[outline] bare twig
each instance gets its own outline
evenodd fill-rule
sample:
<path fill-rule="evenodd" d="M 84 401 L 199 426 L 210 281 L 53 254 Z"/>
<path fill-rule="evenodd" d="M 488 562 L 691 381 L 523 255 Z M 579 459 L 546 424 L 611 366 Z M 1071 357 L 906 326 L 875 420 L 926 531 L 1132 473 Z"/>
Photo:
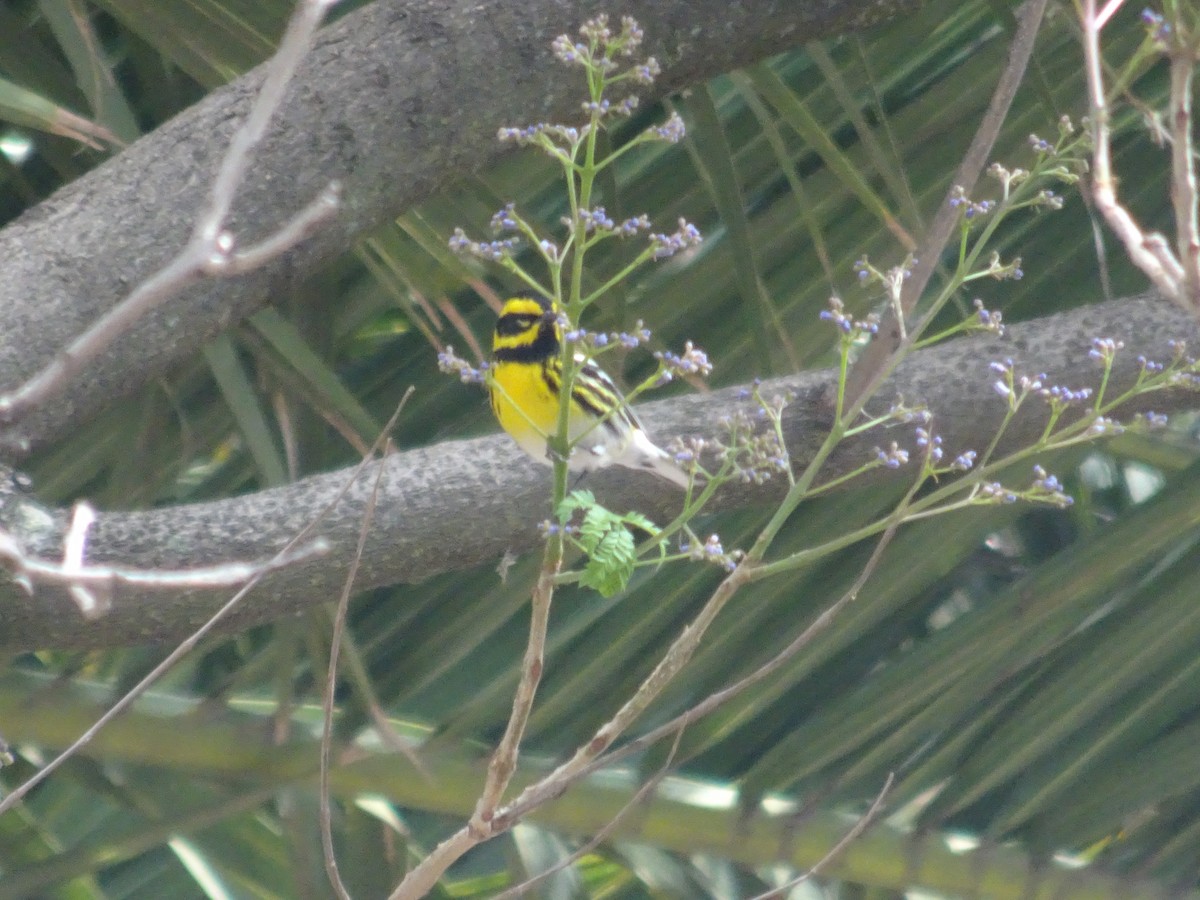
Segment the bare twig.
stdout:
<path fill-rule="evenodd" d="M 888 526 L 880 536 L 871 555 L 851 586 L 838 600 L 827 608 L 799 635 L 777 654 L 757 669 L 731 685 L 713 693 L 678 716 L 614 750 L 593 759 L 581 767 L 569 770 L 570 763 L 565 764 L 530 786 L 498 813 L 506 820 L 517 820 L 533 809 L 560 795 L 574 782 L 631 755 L 647 749 L 670 734 L 678 732 L 712 712 L 749 688 L 767 678 L 807 646 L 832 623 L 840 612 L 855 600 L 880 563 L 885 549 L 891 542 L 920 483 L 913 486 L 893 512 Z"/>
<path fill-rule="evenodd" d="M 1104 85 L 1099 40 L 1101 28 L 1120 3 L 1110 2 L 1101 13 L 1096 10 L 1096 0 L 1082 0 L 1081 21 L 1085 69 L 1089 98 L 1089 114 L 1094 140 L 1093 159 L 1092 198 L 1096 207 L 1122 242 L 1130 259 L 1143 271 L 1161 293 L 1186 309 L 1193 310 L 1184 292 L 1184 270 L 1162 235 L 1145 233 L 1117 199 L 1114 174 L 1112 169 L 1109 127 L 1109 113 Z"/>
<path fill-rule="evenodd" d="M 522 896 L 548 878 L 572 865 L 602 844 L 611 835 L 630 812 L 635 809 L 654 792 L 673 764 L 683 732 L 681 728 L 676 733 L 674 742 L 663 764 L 653 776 L 635 792 L 634 796 L 590 839 L 552 867 L 497 895 L 493 900 Z"/>
<path fill-rule="evenodd" d="M 854 600 L 878 565 L 901 523 L 904 513 L 920 485 L 918 481 L 898 505 L 871 556 L 847 592 L 782 651 L 754 672 L 730 686 L 713 694 L 681 715 L 609 753 L 602 752 L 623 728 L 617 724 L 633 699 L 566 763 L 528 787 L 512 802 L 497 810 L 490 824 L 489 838 L 510 828 L 527 813 L 562 794 L 576 781 L 631 754 L 645 749 L 672 733 L 676 735 L 676 744 L 687 726 L 770 675 L 807 645 L 834 620 L 837 614 Z M 452 863 L 485 838 L 465 826 L 438 845 L 408 874 L 389 900 L 414 900 L 431 890 L 440 876 Z M 669 659 L 681 666 L 684 660 L 672 656 L 674 644 L 655 671 L 644 682 L 638 693 L 653 690 L 654 696 L 669 680 L 663 666 Z M 677 646 L 698 625 L 695 620 L 676 641 Z M 695 638 L 697 644 L 704 631 L 701 627 Z M 600 734 L 608 735 L 608 744 L 601 741 Z"/>
<path fill-rule="evenodd" d="M 414 900 L 427 894 L 450 865 L 472 847 L 489 839 L 511 827 L 511 822 L 498 820 L 495 811 L 517 765 L 520 742 L 530 715 L 543 668 L 545 642 L 555 578 L 561 559 L 561 553 L 556 561 L 542 567 L 532 593 L 530 633 L 523 660 L 521 677 L 505 733 L 491 756 L 484 787 L 471 817 L 467 824 L 437 846 L 410 871 L 388 900 Z"/>
<path fill-rule="evenodd" d="M 341 900 L 352 900 L 340 877 L 333 841 L 329 775 L 333 717 L 339 657 L 347 609 L 365 544 L 372 523 L 384 467 L 380 465 L 370 492 L 360 528 L 357 547 L 345 579 L 334 618 L 323 703 L 323 725 L 320 749 L 319 778 L 319 796 L 320 824 L 324 866 L 331 885 Z M 389 436 L 414 389 L 410 386 L 363 460 L 363 464 L 371 460 L 389 442 Z"/>
<path fill-rule="evenodd" d="M 1103 28 L 1112 15 L 1116 13 L 1122 5 L 1124 5 L 1125 0 L 1110 0 L 1096 17 L 1096 23 L 1098 28 Z"/>
<path fill-rule="evenodd" d="M 1186 300 L 1193 310 L 1200 310 L 1200 224 L 1197 207 L 1197 186 L 1192 135 L 1193 124 L 1192 88 L 1196 59 L 1195 50 L 1184 40 L 1178 39 L 1173 42 L 1170 53 L 1171 91 L 1170 129 L 1172 136 L 1172 173 L 1171 190 L 1176 228 L 1177 254 L 1183 269 L 1183 289 Z"/>
<path fill-rule="evenodd" d="M 86 529 L 95 518 L 91 507 L 81 503 L 76 506 L 71 527 L 65 540 L 64 563 L 52 562 L 29 555 L 10 533 L 0 530 L 0 559 L 6 562 L 19 583 L 32 593 L 37 584 L 66 586 L 86 617 L 92 617 L 103 613 L 116 586 L 127 586 L 151 590 L 212 589 L 241 586 L 251 579 L 327 552 L 329 545 L 321 538 L 291 552 L 281 552 L 267 561 L 229 562 L 213 566 L 174 570 L 168 569 L 137 569 L 84 562 Z"/>
<path fill-rule="evenodd" d="M 876 391 L 930 321 L 930 315 L 913 327 L 906 328 L 901 320 L 912 316 L 958 223 L 959 211 L 949 203 L 956 186 L 970 193 L 985 167 L 1028 65 L 1048 0 L 1027 0 L 1017 13 L 1018 26 L 1010 48 L 1008 62 L 998 82 L 987 110 L 955 174 L 945 200 L 940 204 L 927 234 L 922 239 L 911 274 L 904 282 L 897 310 L 888 312 L 878 335 L 867 347 L 852 369 L 846 385 L 846 405 L 852 406 Z"/>
<path fill-rule="evenodd" d="M 69 576 L 73 576 L 83 572 L 87 532 L 96 519 L 95 509 L 85 502 L 79 502 L 74 508 L 70 525 L 64 539 L 63 572 Z M 109 603 L 109 597 L 99 597 L 73 577 L 68 590 L 85 617 L 93 617 L 107 610 Z"/>
<path fill-rule="evenodd" d="M 280 550 L 265 567 L 260 568 L 230 599 L 199 628 L 191 634 L 122 697 L 75 741 L 0 802 L 0 814 L 6 812 L 96 736 L 102 728 L 126 710 L 162 676 L 184 657 L 227 616 L 239 605 L 241 601 L 268 572 L 282 565 L 284 560 L 295 558 L 298 551 L 320 523 L 342 500 L 372 459 L 368 455 L 353 471 L 343 485 L 313 519 Z M 315 548 L 324 542 L 312 542 Z"/>
<path fill-rule="evenodd" d="M 291 248 L 337 209 L 337 186 L 332 185 L 276 233 L 244 251 L 234 253 L 234 237 L 224 226 L 253 151 L 265 134 L 268 124 L 281 103 L 289 83 L 312 44 L 315 33 L 327 10 L 338 0 L 301 0 L 267 72 L 247 119 L 235 133 L 211 189 L 207 208 L 202 211 L 187 243 L 177 256 L 139 285 L 132 293 L 62 350 L 43 369 L 17 388 L 0 396 L 0 420 L 13 421 L 60 390 L 88 363 L 99 355 L 144 314 L 205 276 L 227 276 L 242 273 Z"/>
<path fill-rule="evenodd" d="M 341 183 L 333 180 L 321 193 L 274 233 L 246 249 L 230 253 L 216 268 L 205 271 L 215 275 L 232 276 L 252 271 L 300 243 L 335 214 L 340 205 Z"/>
<path fill-rule="evenodd" d="M 645 748 L 672 731 L 676 732 L 768 675 L 806 645 L 833 620 L 834 616 L 854 599 L 877 566 L 884 548 L 892 539 L 923 479 L 917 479 L 893 512 L 873 554 L 849 590 L 781 653 L 732 687 L 711 696 L 669 724 L 611 754 L 605 753 L 666 687 L 691 658 L 712 622 L 740 588 L 754 579 L 755 566 L 741 564 L 723 580 L 695 618 L 686 626 L 636 691 L 606 723 L 562 765 L 527 788 L 509 804 L 492 811 L 492 816 L 481 816 L 482 798 L 471 821 L 437 846 L 406 876 L 389 900 L 413 900 L 427 893 L 451 864 L 473 846 L 506 831 L 528 811 L 562 794 L 577 780 L 626 754 L 633 743 Z M 531 640 L 526 657 L 526 673 L 541 671 L 540 643 L 536 659 L 530 659 L 535 643 Z M 493 753 L 489 779 L 500 764 L 515 766 L 515 745 L 511 758 Z M 516 702 L 510 727 L 523 703 Z M 502 772 L 506 784 L 511 771 Z M 536 588 L 534 617 L 537 621 Z M 500 797 L 499 791 L 488 796 Z"/>
<path fill-rule="evenodd" d="M 160 678 L 185 656 L 223 619 L 231 613 L 269 570 L 265 568 L 259 571 L 199 628 L 180 643 L 177 647 L 119 699 L 77 739 L 0 802 L 0 815 L 10 809 L 31 790 L 43 781 L 89 742 L 107 725 L 127 709 Z M 317 518 L 292 539 L 272 560 L 272 568 L 277 568 L 281 559 L 291 556 L 338 500 L 334 500 L 326 507 Z"/>
<path fill-rule="evenodd" d="M 884 784 L 871 805 L 855 824 L 830 850 L 827 854 L 805 872 L 786 883 L 749 899 L 751 900 L 770 900 L 770 898 L 782 898 L 786 892 L 815 876 L 834 861 L 877 820 L 884 807 L 884 803 L 894 781 L 894 773 L 889 773 Z"/>
<path fill-rule="evenodd" d="M 472 830 L 484 833 L 490 832 L 492 815 L 516 767 L 519 744 L 532 709 L 533 702 L 543 669 L 545 640 L 557 566 L 545 567 L 540 572 L 532 594 L 530 635 L 522 665 L 522 675 L 513 701 L 513 711 L 503 736 L 489 762 L 488 778 L 469 826 Z"/>

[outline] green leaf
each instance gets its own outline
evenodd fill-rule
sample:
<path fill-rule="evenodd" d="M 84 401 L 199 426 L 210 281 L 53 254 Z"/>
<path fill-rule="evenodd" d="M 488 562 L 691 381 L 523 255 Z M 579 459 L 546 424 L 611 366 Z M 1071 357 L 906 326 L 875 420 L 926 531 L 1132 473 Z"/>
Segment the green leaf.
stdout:
<path fill-rule="evenodd" d="M 598 540 L 589 550 L 589 559 L 579 582 L 584 586 L 594 588 L 604 597 L 610 597 L 625 589 L 632 574 L 636 560 L 636 551 L 633 535 L 618 518 L 605 511 L 606 516 L 596 516 L 596 525 L 602 521 L 605 527 L 597 529 Z"/>

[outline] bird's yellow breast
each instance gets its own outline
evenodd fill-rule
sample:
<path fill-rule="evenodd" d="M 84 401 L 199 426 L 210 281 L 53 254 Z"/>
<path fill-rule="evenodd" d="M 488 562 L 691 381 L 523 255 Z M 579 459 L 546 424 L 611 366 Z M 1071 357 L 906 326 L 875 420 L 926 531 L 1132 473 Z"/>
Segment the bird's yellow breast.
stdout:
<path fill-rule="evenodd" d="M 559 399 L 550 384 L 559 382 L 557 377 L 546 375 L 545 364 L 508 362 L 495 366 L 492 371 L 491 402 L 496 417 L 503 428 L 519 445 L 523 450 L 538 459 L 545 459 L 547 438 L 558 431 Z M 569 439 L 573 441 L 585 435 L 589 443 L 603 442 L 604 429 L 597 427 L 597 421 L 576 402 L 572 402 L 569 414 Z"/>
<path fill-rule="evenodd" d="M 492 372 L 491 403 L 499 423 L 525 451 L 536 457 L 544 456 L 547 437 L 556 432 L 559 407 L 557 397 L 553 394 L 544 374 L 542 365 L 537 363 L 507 363 L 496 366 Z"/>

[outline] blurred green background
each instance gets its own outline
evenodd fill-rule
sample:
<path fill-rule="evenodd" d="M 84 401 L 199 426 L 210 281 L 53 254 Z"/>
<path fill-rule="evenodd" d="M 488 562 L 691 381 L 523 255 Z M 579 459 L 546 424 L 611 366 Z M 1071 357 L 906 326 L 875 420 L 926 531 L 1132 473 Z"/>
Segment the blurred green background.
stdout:
<path fill-rule="evenodd" d="M 1195 444 L 1184 424 L 1159 438 L 1128 438 L 1049 461 L 1077 502 L 1070 510 L 982 509 L 902 529 L 861 598 L 781 672 L 684 733 L 663 791 L 581 861 L 537 888 L 543 897 L 745 897 L 785 882 L 827 852 L 895 772 L 887 819 L 793 897 L 1136 896 L 1197 889 L 1200 831 L 1200 605 L 1196 604 Z M 669 102 L 689 126 L 686 141 L 629 153 L 600 186 L 613 219 L 646 212 L 665 230 L 681 215 L 702 229 L 703 246 L 639 274 L 601 302 L 591 325 L 604 331 L 645 319 L 658 350 L 694 340 L 714 359 L 713 387 L 830 364 L 834 335 L 816 318 L 832 293 L 860 312 L 880 303 L 855 283 L 855 259 L 893 266 L 932 218 L 1002 70 L 1014 23 L 1008 3 L 941 0 L 879 29 L 810 46 L 693 88 Z M 507 200 L 552 228 L 565 205 L 553 165 L 528 150 L 458 180 L 126 404 L 104 413 L 28 465 L 42 500 L 88 498 L 105 509 L 163 506 L 248 492 L 355 462 L 409 385 L 417 388 L 394 434 L 402 448 L 496 431 L 480 390 L 437 373 L 435 352 L 448 343 L 469 357 L 488 343 L 495 306 L 518 282 L 452 255 L 445 242 L 456 225 L 477 236 Z M 331 627 L 322 611 L 206 644 L 160 684 L 152 697 L 0 822 L 0 897 L 326 897 L 317 833 L 314 734 Z M 525 636 L 532 557 L 522 558 L 502 582 L 490 567 L 356 598 L 336 733 L 378 750 L 373 713 L 423 745 L 432 784 L 401 755 L 336 767 L 334 829 L 343 876 L 358 898 L 385 896 L 402 871 L 470 813 L 484 755 L 504 727 Z M 41 129 L 65 108 L 130 141 L 269 56 L 291 6 L 280 0 L 5 0 L 0 12 L 0 221 L 9 221 L 107 155 Z M 645 674 L 720 577 L 716 569 L 666 567 L 612 600 L 569 588 L 557 594 L 543 683 L 526 742 L 525 773 L 534 773 L 590 735 Z M 814 568 L 746 590 L 640 724 L 650 728 L 753 669 L 790 641 L 849 586 L 872 548 L 857 546 Z M 0 776 L 15 786 L 163 655 L 161 648 L 82 653 L 45 652 L 12 659 L 0 679 L 0 729 L 17 758 Z M 1014 322 L 1145 289 L 1119 251 L 1097 254 L 1096 226 L 1077 192 L 1059 213 L 1016 215 L 995 248 L 1023 258 L 1024 280 L 975 284 L 973 293 Z M 441 896 L 487 897 L 568 855 L 663 764 L 663 746 L 466 857 L 441 885 Z M 1055 136 L 1058 116 L 1085 112 L 1077 26 L 1069 4 L 1051 5 L 1030 70 L 992 158 L 1028 166 L 1027 135 Z M 1114 147 L 1124 200 L 1151 226 L 1168 226 L 1167 155 L 1126 112 Z M 808 503 L 789 525 L 778 549 L 798 548 L 872 519 L 896 500 L 898 485 L 882 485 Z M 771 511 L 761 508 L 703 520 L 730 547 L 742 546 Z M 1123 60 L 1143 37 L 1134 10 L 1122 10 L 1106 33 L 1106 51 Z M 1147 109 L 1163 109 L 1168 78 L 1158 65 L 1132 85 Z M 630 384 L 652 368 L 640 350 L 608 364 Z M 668 111 L 649 105 L 611 138 L 616 146 Z M 630 251 L 614 241 L 591 259 L 600 280 Z M 789 844 L 758 830 L 766 811 L 787 813 Z"/>

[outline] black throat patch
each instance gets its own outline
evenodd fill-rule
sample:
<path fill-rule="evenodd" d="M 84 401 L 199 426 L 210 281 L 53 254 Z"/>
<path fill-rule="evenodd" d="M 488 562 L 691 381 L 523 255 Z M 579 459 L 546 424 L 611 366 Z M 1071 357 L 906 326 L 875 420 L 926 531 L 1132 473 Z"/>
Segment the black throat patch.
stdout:
<path fill-rule="evenodd" d="M 495 361 L 514 362 L 538 362 L 557 356 L 559 352 L 559 341 L 557 333 L 557 324 L 554 318 L 548 317 L 542 319 L 535 338 L 532 342 L 523 345 L 497 348 L 494 352 Z"/>

